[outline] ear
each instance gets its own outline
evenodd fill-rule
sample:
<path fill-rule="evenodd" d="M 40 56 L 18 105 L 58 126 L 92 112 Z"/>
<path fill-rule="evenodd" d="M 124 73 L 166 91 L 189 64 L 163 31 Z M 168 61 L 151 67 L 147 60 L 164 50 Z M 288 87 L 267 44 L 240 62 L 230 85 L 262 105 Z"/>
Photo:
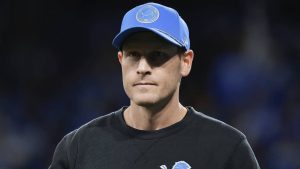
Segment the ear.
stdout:
<path fill-rule="evenodd" d="M 120 65 L 122 63 L 123 55 L 122 51 L 119 51 L 118 54 L 118 58 Z"/>
<path fill-rule="evenodd" d="M 188 75 L 190 73 L 191 69 L 194 56 L 194 52 L 192 50 L 188 50 L 183 54 L 181 62 L 181 75 L 184 77 Z"/>

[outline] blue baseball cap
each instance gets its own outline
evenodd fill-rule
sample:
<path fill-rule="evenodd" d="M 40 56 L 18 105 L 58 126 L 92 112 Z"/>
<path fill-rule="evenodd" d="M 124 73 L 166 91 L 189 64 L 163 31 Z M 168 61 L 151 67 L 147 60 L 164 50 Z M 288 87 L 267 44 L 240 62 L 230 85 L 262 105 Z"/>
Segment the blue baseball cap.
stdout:
<path fill-rule="evenodd" d="M 186 49 L 186 50 L 190 49 L 190 43 L 188 26 L 185 22 L 180 16 L 177 11 L 169 7 L 156 3 L 147 3 L 135 7 L 126 13 L 123 18 L 120 32 L 116 35 L 112 42 L 113 46 L 120 50 L 122 46 L 125 39 L 130 35 L 137 32 L 146 31 L 150 31 L 158 35 L 168 41 L 178 46 Z"/>

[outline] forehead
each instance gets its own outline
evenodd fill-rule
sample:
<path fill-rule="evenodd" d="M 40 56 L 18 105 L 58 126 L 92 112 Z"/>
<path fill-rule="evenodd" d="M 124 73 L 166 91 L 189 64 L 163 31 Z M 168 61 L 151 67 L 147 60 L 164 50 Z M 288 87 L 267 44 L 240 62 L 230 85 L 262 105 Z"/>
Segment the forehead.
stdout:
<path fill-rule="evenodd" d="M 177 46 L 171 43 L 157 35 L 151 32 L 137 32 L 128 37 L 124 42 L 122 47 L 124 50 L 129 49 L 141 49 L 145 48 L 150 49 L 165 49 L 172 48 L 177 49 Z"/>

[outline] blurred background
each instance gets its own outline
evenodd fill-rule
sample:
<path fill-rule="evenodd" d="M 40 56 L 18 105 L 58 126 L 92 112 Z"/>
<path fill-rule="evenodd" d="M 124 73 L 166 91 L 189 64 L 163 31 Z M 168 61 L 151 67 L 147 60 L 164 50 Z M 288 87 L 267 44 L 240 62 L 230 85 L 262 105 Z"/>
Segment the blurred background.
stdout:
<path fill-rule="evenodd" d="M 118 33 L 123 15 L 131 8 L 147 1 L 118 1 L 105 4 L 101 1 L 65 0 L 30 0 L 24 1 L 0 0 L 0 169 L 41 169 L 49 166 L 56 145 L 64 135 L 92 119 L 116 110 L 129 103 L 122 86 L 121 71 L 116 55 L 117 51 L 111 44 L 113 37 Z M 182 81 L 181 92 L 181 102 L 185 105 L 189 105 L 206 114 L 224 121 L 245 133 L 263 169 L 300 169 L 300 78 L 300 0 L 263 0 L 259 2 L 247 0 L 225 0 L 181 1 L 154 1 L 176 8 L 189 25 L 191 42 L 191 47 L 195 53 L 192 73 Z"/>

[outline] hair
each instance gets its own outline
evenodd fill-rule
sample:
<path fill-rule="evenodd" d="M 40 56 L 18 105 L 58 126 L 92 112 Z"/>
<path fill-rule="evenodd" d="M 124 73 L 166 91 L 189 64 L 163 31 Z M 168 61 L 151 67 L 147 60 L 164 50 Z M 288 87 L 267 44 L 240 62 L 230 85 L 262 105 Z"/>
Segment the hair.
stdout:
<path fill-rule="evenodd" d="M 187 50 L 185 47 L 182 47 L 178 46 L 177 49 L 177 54 L 180 55 L 184 54 Z"/>

